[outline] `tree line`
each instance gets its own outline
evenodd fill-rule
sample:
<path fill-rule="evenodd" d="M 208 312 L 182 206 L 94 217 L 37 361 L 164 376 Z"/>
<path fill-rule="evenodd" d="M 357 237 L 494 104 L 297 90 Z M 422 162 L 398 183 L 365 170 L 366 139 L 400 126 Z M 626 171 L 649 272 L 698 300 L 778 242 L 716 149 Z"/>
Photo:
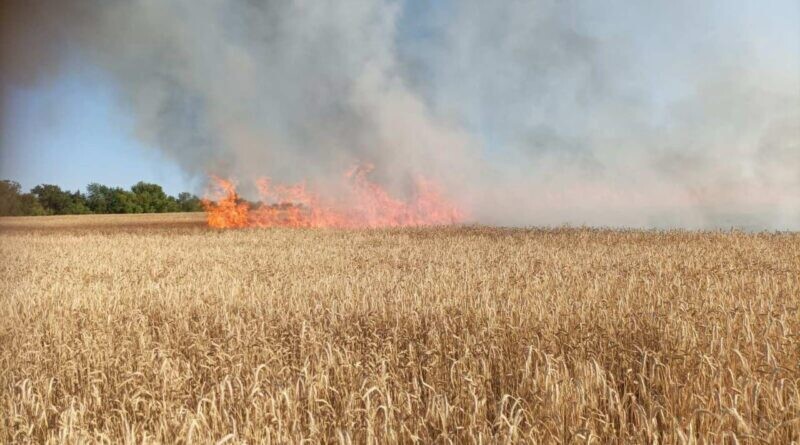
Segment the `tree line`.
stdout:
<path fill-rule="evenodd" d="M 116 214 L 139 213 L 191 212 L 203 210 L 201 200 L 193 194 L 184 192 L 175 197 L 166 194 L 160 185 L 140 181 L 128 190 L 119 187 L 111 187 L 96 183 L 87 185 L 86 192 L 63 190 L 57 185 L 41 184 L 34 187 L 27 193 L 23 193 L 19 183 L 9 180 L 0 180 L 0 216 L 53 215 L 82 214 Z"/>

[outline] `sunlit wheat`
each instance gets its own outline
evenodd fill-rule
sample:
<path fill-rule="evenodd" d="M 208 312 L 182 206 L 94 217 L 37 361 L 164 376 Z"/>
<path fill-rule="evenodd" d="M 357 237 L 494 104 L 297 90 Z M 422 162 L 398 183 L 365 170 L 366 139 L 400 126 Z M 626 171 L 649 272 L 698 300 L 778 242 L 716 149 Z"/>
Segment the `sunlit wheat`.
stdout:
<path fill-rule="evenodd" d="M 787 443 L 800 440 L 800 234 L 653 232 L 576 229 L 512 230 L 475 227 L 377 230 L 261 229 L 218 231 L 203 227 L 203 216 L 148 216 L 1 219 L 0 233 L 0 442 L 215 443 L 296 443 L 300 441 L 350 443 L 542 442 L 547 443 Z"/>

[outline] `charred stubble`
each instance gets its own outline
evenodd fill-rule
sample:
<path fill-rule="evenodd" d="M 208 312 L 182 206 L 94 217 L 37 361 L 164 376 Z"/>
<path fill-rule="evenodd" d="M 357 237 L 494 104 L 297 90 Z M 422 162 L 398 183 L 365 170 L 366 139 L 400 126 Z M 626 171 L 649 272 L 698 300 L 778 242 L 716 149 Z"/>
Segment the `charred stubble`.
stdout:
<path fill-rule="evenodd" d="M 617 231 L 580 229 L 512 230 L 476 227 L 381 230 L 311 230 L 265 229 L 217 231 L 200 228 L 187 217 L 133 217 L 0 220 L 0 442 L 118 442 L 205 443 L 223 439 L 235 442 L 469 442 L 636 442 L 687 443 L 692 440 L 786 443 L 800 439 L 800 235 L 770 234 Z"/>

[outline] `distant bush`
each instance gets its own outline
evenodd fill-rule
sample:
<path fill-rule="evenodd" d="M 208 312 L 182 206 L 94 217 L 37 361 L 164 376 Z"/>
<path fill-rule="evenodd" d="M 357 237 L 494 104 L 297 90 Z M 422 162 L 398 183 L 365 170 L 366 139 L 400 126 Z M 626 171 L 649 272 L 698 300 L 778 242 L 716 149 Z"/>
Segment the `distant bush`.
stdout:
<path fill-rule="evenodd" d="M 160 185 L 143 182 L 139 182 L 128 190 L 118 187 L 111 187 L 96 183 L 89 184 L 86 189 L 86 194 L 76 191 L 62 190 L 59 186 L 50 184 L 41 184 L 31 189 L 29 193 L 22 193 L 20 184 L 10 180 L 0 180 L 0 216 L 55 215 L 78 214 L 119 214 L 142 213 L 189 212 L 202 211 L 201 200 L 195 195 L 185 192 L 179 194 L 177 198 L 166 194 Z"/>
<path fill-rule="evenodd" d="M 34 215 L 43 215 L 47 213 L 36 197 L 30 193 L 21 193 L 21 189 L 20 184 L 14 181 L 6 180 L 0 180 L 0 215 L 7 216 Z"/>
<path fill-rule="evenodd" d="M 196 196 L 187 192 L 183 192 L 178 195 L 177 202 L 179 208 L 181 212 L 195 212 L 203 210 L 202 204 L 200 199 Z"/>

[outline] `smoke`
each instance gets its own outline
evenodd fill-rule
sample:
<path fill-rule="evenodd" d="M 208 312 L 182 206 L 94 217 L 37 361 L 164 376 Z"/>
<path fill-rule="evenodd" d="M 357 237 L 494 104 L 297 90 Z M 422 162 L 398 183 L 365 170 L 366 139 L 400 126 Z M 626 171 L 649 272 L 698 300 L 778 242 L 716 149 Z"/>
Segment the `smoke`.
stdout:
<path fill-rule="evenodd" d="M 137 136 L 176 160 L 189 174 L 215 174 L 233 177 L 245 184 L 265 175 L 280 181 L 308 180 L 326 186 L 355 162 L 374 163 L 376 179 L 401 195 L 417 174 L 435 179 L 480 223 L 525 225 L 561 223 L 650 227 L 711 227 L 800 228 L 800 20 L 784 17 L 783 35 L 761 38 L 774 27 L 768 16 L 725 14 L 726 2 L 631 2 L 481 1 L 438 2 L 359 0 L 338 1 L 78 0 L 60 2 L 11 0 L 2 4 L 1 93 L 22 82 L 41 82 L 57 74 L 69 56 L 103 68 L 115 80 L 121 101 L 135 118 Z"/>

